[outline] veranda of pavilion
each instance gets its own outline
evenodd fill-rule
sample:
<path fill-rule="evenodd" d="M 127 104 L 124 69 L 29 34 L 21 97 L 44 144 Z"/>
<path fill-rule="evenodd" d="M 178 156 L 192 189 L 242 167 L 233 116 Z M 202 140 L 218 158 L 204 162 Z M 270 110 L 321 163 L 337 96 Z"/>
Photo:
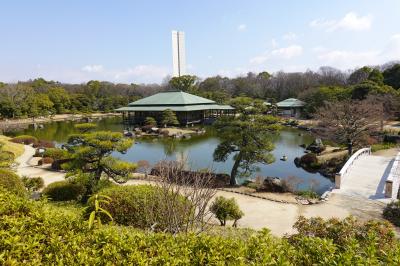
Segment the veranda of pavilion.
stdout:
<path fill-rule="evenodd" d="M 163 111 L 169 109 L 173 111 L 176 115 L 180 124 L 184 126 L 202 123 L 210 123 L 218 117 L 228 115 L 235 115 L 235 109 L 228 105 L 219 105 L 214 101 L 181 91 L 164 91 L 128 104 L 128 106 L 116 109 L 117 112 L 121 112 L 123 115 L 123 122 L 127 125 L 143 125 L 145 121 L 146 117 L 153 117 L 160 125 L 161 123 Z"/>

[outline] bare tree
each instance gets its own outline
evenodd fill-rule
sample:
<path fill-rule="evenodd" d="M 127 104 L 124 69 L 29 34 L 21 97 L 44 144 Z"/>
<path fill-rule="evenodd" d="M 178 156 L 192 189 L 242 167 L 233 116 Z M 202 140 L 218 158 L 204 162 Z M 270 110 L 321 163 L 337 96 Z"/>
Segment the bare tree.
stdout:
<path fill-rule="evenodd" d="M 169 232 L 173 233 L 184 232 L 201 232 L 206 230 L 210 225 L 209 221 L 212 217 L 211 213 L 208 207 L 210 201 L 214 196 L 216 192 L 215 185 L 215 178 L 211 172 L 197 172 L 184 170 L 185 162 L 165 161 L 161 161 L 155 167 L 157 174 L 161 181 L 157 183 L 161 190 L 158 201 L 162 203 L 161 214 Z"/>
<path fill-rule="evenodd" d="M 325 106 L 320 108 L 317 113 L 317 119 L 320 120 L 320 128 L 319 133 L 336 141 L 342 144 L 347 144 L 349 156 L 353 151 L 353 147 L 364 144 L 369 133 L 378 129 L 381 119 L 383 111 L 382 110 L 382 104 L 378 104 L 370 100 L 357 101 L 353 100 L 346 100 L 338 102 L 329 102 L 325 104 Z"/>

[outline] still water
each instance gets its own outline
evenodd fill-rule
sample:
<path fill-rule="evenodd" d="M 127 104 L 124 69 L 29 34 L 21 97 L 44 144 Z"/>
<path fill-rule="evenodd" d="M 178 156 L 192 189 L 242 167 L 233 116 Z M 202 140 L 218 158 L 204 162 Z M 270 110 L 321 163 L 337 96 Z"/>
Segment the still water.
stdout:
<path fill-rule="evenodd" d="M 180 139 L 180 140 L 168 138 L 148 137 L 138 138 L 135 143 L 126 154 L 122 154 L 116 153 L 115 156 L 128 161 L 135 162 L 141 160 L 146 160 L 153 164 L 164 159 L 172 160 L 186 158 L 192 169 L 198 169 L 211 168 L 214 172 L 223 173 L 229 173 L 233 165 L 232 156 L 225 162 L 214 162 L 212 155 L 220 140 L 210 127 L 205 135 L 198 136 L 194 136 L 190 139 Z M 273 140 L 275 147 L 273 154 L 275 158 L 275 162 L 268 165 L 258 164 L 259 171 L 252 175 L 253 179 L 256 175 L 263 176 L 279 177 L 283 179 L 293 176 L 300 179 L 299 189 L 307 189 L 312 188 L 318 192 L 321 193 L 329 189 L 333 184 L 331 180 L 317 173 L 309 173 L 301 168 L 297 168 L 293 161 L 295 158 L 304 154 L 304 149 L 298 146 L 302 144 L 309 144 L 313 141 L 313 137 L 309 133 L 291 128 L 285 128 L 281 131 L 279 136 L 275 136 Z M 61 144 L 66 141 L 69 134 L 76 133 L 74 126 L 75 122 L 67 121 L 65 122 L 54 122 L 46 124 L 40 129 L 29 128 L 24 130 L 14 131 L 5 134 L 12 136 L 26 134 L 35 136 L 40 139 L 51 140 Z M 122 132 L 123 128 L 120 118 L 104 118 L 96 122 L 99 130 L 109 130 Z M 284 155 L 288 156 L 288 161 L 281 161 L 280 159 Z M 242 182 L 245 180 L 237 180 Z"/>

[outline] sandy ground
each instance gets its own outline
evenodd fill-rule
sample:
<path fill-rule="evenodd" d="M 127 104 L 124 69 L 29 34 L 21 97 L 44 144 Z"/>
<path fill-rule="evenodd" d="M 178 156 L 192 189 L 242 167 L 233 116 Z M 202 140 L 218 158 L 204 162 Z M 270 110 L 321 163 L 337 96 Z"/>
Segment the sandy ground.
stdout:
<path fill-rule="evenodd" d="M 392 158 L 396 156 L 400 151 L 400 149 L 398 148 L 392 148 L 390 149 L 380 150 L 373 153 L 373 155 L 387 157 L 392 157 Z"/>
<path fill-rule="evenodd" d="M 237 223 L 239 227 L 256 229 L 269 228 L 274 235 L 280 236 L 294 232 L 293 225 L 301 214 L 306 217 L 315 217 L 319 216 L 326 219 L 334 217 L 339 218 L 344 218 L 349 215 L 353 215 L 363 220 L 373 219 L 381 219 L 383 204 L 375 201 L 354 198 L 337 194 L 332 194 L 327 202 L 320 203 L 315 205 L 304 205 L 289 203 L 281 203 L 225 191 L 217 191 L 216 196 L 223 196 L 229 198 L 235 198 L 240 208 L 245 214 L 243 218 Z M 32 177 L 41 176 L 44 180 L 46 186 L 51 183 L 57 181 L 64 180 L 66 174 L 59 172 L 55 172 L 45 168 L 34 166 L 37 159 L 33 158 L 34 150 L 31 146 L 25 146 L 25 153 L 16 160 L 19 164 L 17 171 L 18 174 Z M 126 185 L 150 184 L 155 182 L 137 179 L 128 181 Z"/>

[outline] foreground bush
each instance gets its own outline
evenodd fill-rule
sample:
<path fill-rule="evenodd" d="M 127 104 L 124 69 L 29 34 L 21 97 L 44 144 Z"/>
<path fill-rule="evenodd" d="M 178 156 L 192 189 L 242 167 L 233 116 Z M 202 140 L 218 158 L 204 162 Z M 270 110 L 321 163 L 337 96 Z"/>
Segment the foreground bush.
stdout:
<path fill-rule="evenodd" d="M 33 192 L 37 191 L 43 188 L 44 186 L 44 180 L 40 177 L 29 177 L 23 176 L 21 179 L 25 187 L 28 191 Z"/>
<path fill-rule="evenodd" d="M 400 226 L 400 201 L 398 200 L 397 200 L 390 203 L 384 208 L 383 215 L 384 217 L 395 225 L 398 226 Z"/>
<path fill-rule="evenodd" d="M 240 209 L 235 199 L 233 198 L 228 199 L 224 197 L 220 196 L 214 200 L 214 201 L 210 207 L 211 212 L 213 213 L 220 222 L 221 226 L 225 226 L 227 220 L 234 220 L 233 226 L 236 226 L 237 221 L 242 218 L 244 214 Z"/>
<path fill-rule="evenodd" d="M 35 137 L 28 135 L 22 135 L 15 137 L 10 140 L 11 142 L 23 144 L 28 145 L 32 144 L 36 144 L 38 141 L 39 140 Z"/>
<path fill-rule="evenodd" d="M 7 169 L 1 169 L 0 167 L 0 187 L 2 187 L 15 194 L 22 196 L 26 195 L 26 191 L 23 183 L 20 179 L 18 175 L 11 171 Z"/>
<path fill-rule="evenodd" d="M 317 226 L 311 226 L 316 221 L 302 220 L 301 232 L 289 240 L 276 238 L 270 235 L 267 229 L 244 236 L 232 233 L 223 237 L 219 234 L 187 234 L 189 235 L 145 232 L 127 227 L 105 226 L 89 231 L 87 223 L 76 214 L 59 207 L 50 206 L 43 202 L 34 202 L 17 196 L 0 188 L 0 265 L 400 265 L 400 247 L 398 241 L 385 232 L 392 232 L 383 224 L 368 225 L 354 224 L 348 221 L 332 221 L 324 224 L 317 222 Z M 320 225 L 327 225 L 329 230 L 324 233 Z"/>
<path fill-rule="evenodd" d="M 169 222 L 167 218 L 166 212 L 174 212 L 176 221 L 183 227 L 189 215 L 191 215 L 191 207 L 188 201 L 183 197 L 176 198 L 171 195 L 166 198 L 164 192 L 158 187 L 147 185 L 139 185 L 135 186 L 116 186 L 104 189 L 99 194 L 110 198 L 110 203 L 102 207 L 109 212 L 117 224 L 131 226 L 143 229 L 150 229 L 158 231 L 162 231 L 169 230 Z M 89 200 L 89 207 L 86 212 L 89 213 L 93 210 L 94 195 Z M 106 222 L 108 217 L 104 216 L 103 218 Z"/>
<path fill-rule="evenodd" d="M 60 181 L 49 184 L 43 191 L 43 194 L 53 201 L 61 201 L 80 200 L 86 191 L 84 186 L 80 184 L 74 184 L 70 182 L 66 181 Z"/>

